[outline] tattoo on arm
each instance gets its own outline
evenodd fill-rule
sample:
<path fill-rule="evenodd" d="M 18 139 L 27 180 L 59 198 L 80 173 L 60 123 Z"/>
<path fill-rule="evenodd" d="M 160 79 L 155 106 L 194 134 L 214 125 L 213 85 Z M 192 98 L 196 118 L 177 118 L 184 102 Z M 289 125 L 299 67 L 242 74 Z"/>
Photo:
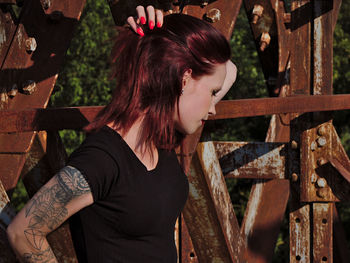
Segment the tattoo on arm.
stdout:
<path fill-rule="evenodd" d="M 24 253 L 23 257 L 23 261 L 24 263 L 43 262 L 48 263 L 52 262 L 56 262 L 54 253 L 50 247 L 46 248 L 48 249 L 35 253 Z"/>
<path fill-rule="evenodd" d="M 38 250 L 38 253 L 27 253 L 22 256 L 28 260 L 24 262 L 38 262 L 34 257 L 43 258 L 40 262 L 50 262 L 49 255 L 53 254 L 51 249 L 47 250 L 41 251 L 43 243 L 46 237 L 46 234 L 40 230 L 43 227 L 53 230 L 60 225 L 64 221 L 68 214 L 68 211 L 66 207 L 67 203 L 73 199 L 87 193 L 91 192 L 90 188 L 83 175 L 74 167 L 66 166 L 56 176 L 58 182 L 49 187 L 43 187 L 31 201 L 31 205 L 26 208 L 25 213 L 25 217 L 29 218 L 30 216 L 28 227 L 24 232 L 26 238 L 34 249 Z"/>

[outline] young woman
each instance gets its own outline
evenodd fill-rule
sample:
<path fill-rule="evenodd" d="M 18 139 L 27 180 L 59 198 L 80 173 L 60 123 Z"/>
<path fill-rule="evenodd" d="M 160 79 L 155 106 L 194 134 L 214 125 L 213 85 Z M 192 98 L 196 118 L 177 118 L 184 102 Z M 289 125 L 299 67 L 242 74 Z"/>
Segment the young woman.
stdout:
<path fill-rule="evenodd" d="M 184 135 L 194 133 L 210 115 L 215 114 L 215 105 L 231 86 L 236 76 L 236 69 L 230 60 L 230 47 L 225 38 L 209 24 L 191 16 L 176 14 L 161 18 L 159 26 L 148 26 L 143 28 L 143 37 L 129 29 L 119 33 L 112 55 L 117 86 L 114 92 L 112 100 L 86 129 L 89 134 L 84 142 L 70 157 L 67 165 L 44 186 L 35 195 L 18 214 L 8 228 L 8 234 L 11 245 L 22 262 L 57 262 L 55 257 L 45 237 L 70 217 L 72 235 L 79 262 L 153 262 L 177 263 L 177 255 L 174 240 L 174 225 L 184 206 L 188 193 L 188 182 L 178 163 L 174 149 Z M 154 16 L 149 16 L 150 21 L 154 21 Z M 141 26 L 132 27 L 136 30 Z"/>

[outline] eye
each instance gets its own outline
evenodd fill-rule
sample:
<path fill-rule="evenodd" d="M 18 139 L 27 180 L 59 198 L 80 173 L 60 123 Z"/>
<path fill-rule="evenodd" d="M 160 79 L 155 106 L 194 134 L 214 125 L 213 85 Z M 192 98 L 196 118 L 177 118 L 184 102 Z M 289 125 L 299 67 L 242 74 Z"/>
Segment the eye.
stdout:
<path fill-rule="evenodd" d="M 212 96 L 216 96 L 217 94 L 220 90 L 220 89 L 216 90 L 213 90 L 212 92 Z"/>

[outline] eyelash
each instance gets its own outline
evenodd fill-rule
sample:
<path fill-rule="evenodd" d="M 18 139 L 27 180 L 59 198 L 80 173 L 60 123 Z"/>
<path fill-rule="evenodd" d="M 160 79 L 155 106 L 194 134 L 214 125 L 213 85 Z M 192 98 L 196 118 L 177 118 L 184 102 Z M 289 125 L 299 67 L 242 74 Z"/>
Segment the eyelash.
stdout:
<path fill-rule="evenodd" d="M 217 90 L 213 90 L 212 92 L 212 96 L 216 96 L 219 91 Z"/>

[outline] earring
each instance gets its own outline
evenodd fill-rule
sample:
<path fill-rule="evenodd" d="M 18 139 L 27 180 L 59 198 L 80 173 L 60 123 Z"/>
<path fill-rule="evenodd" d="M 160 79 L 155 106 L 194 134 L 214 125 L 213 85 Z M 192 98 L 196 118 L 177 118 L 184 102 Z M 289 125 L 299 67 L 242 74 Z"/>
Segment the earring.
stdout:
<path fill-rule="evenodd" d="M 184 91 L 184 89 L 182 89 L 180 95 L 183 95 Z"/>

